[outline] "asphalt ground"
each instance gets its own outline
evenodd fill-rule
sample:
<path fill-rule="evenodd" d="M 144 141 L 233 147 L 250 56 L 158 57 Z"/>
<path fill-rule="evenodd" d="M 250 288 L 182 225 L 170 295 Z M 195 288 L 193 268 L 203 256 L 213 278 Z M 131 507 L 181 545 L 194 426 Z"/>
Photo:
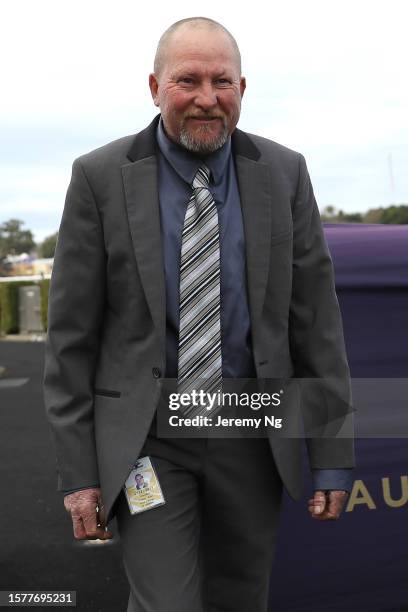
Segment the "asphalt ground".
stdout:
<path fill-rule="evenodd" d="M 69 516 L 63 506 L 63 495 L 56 490 L 55 458 L 52 441 L 43 405 L 42 382 L 44 343 L 40 342 L 24 342 L 0 341 L 0 365 L 6 369 L 0 379 L 0 459 L 0 535 L 0 590 L 17 590 L 77 591 L 77 610 L 97 612 L 120 612 L 126 610 L 129 589 L 123 570 L 120 551 L 120 543 L 114 521 L 112 527 L 115 536 L 111 544 L 80 543 L 73 539 Z M 8 385 L 14 381 L 17 386 L 3 386 L 8 378 Z"/>

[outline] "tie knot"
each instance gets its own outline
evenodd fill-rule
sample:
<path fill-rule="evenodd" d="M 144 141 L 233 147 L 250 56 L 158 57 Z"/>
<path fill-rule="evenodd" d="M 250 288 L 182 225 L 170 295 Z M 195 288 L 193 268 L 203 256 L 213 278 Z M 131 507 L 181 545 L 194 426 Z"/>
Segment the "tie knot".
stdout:
<path fill-rule="evenodd" d="M 202 166 L 198 169 L 196 174 L 193 180 L 193 188 L 205 188 L 207 189 L 209 185 L 210 175 L 210 171 L 208 167 L 204 164 L 202 164 Z"/>

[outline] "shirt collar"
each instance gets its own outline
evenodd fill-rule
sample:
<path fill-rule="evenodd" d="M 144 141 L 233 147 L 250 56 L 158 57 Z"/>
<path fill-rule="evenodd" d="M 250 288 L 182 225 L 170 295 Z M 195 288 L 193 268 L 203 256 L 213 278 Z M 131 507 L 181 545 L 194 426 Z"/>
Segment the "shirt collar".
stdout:
<path fill-rule="evenodd" d="M 220 183 L 231 153 L 231 139 L 229 136 L 226 142 L 221 148 L 210 154 L 205 156 L 199 157 L 173 141 L 166 134 L 164 128 L 162 118 L 160 118 L 156 132 L 156 137 L 161 152 L 173 168 L 182 179 L 190 185 L 192 185 L 196 172 L 203 162 L 206 164 L 211 171 L 215 186 Z"/>

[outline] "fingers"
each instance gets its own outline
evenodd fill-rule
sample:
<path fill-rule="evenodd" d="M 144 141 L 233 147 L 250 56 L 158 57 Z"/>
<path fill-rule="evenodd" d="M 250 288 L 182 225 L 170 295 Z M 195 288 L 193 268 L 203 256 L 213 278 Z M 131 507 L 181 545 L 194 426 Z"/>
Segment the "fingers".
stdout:
<path fill-rule="evenodd" d="M 91 540 L 100 539 L 104 540 L 113 538 L 112 534 L 105 529 L 105 516 L 102 502 L 100 489 L 96 488 L 91 488 L 72 493 L 64 497 L 64 506 L 71 515 L 73 527 L 73 532 L 75 539 L 82 540 L 86 539 Z"/>
<path fill-rule="evenodd" d="M 312 518 L 319 520 L 337 520 L 340 516 L 349 493 L 345 491 L 336 491 L 334 490 L 325 492 L 321 491 L 316 491 L 313 498 L 309 499 L 308 506 L 309 512 Z"/>
<path fill-rule="evenodd" d="M 106 522 L 105 509 L 103 503 L 101 499 L 99 499 L 98 505 L 96 511 L 97 509 L 97 524 L 103 528 L 107 527 L 106 526 Z"/>
<path fill-rule="evenodd" d="M 309 512 L 313 517 L 317 517 L 324 514 L 326 507 L 326 496 L 324 491 L 318 491 L 320 490 L 314 492 L 314 497 L 309 500 L 308 506 Z"/>
<path fill-rule="evenodd" d="M 83 525 L 82 519 L 79 517 L 72 516 L 72 520 L 74 537 L 76 539 L 82 540 L 87 538 L 86 532 Z"/>
<path fill-rule="evenodd" d="M 86 539 L 107 539 L 105 529 L 98 522 L 97 509 L 97 505 L 93 504 L 94 505 L 83 506 L 80 510 L 80 516 L 85 534 Z"/>
<path fill-rule="evenodd" d="M 335 519 L 339 518 L 344 507 L 346 501 L 348 497 L 348 493 L 345 491 L 330 491 L 329 496 L 329 509 L 328 507 L 330 513 Z"/>
<path fill-rule="evenodd" d="M 105 526 L 100 524 L 98 521 L 98 513 L 96 504 L 86 505 L 79 506 L 75 513 L 71 512 L 71 516 L 73 521 L 74 537 L 77 539 L 87 539 L 91 540 L 100 539 L 104 540 L 112 538 L 112 534 L 108 531 L 105 530 Z"/>

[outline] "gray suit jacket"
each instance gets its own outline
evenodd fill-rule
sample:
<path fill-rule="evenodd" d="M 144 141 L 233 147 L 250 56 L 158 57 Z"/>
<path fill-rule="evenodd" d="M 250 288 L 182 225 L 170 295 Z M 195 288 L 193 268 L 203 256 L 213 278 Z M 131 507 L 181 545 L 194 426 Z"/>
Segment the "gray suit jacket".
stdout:
<path fill-rule="evenodd" d="M 75 160 L 60 227 L 50 288 L 47 338 L 45 352 L 44 395 L 47 414 L 55 440 L 59 490 L 66 490 L 100 484 L 108 517 L 114 514 L 114 503 L 129 472 L 142 447 L 154 415 L 160 392 L 160 377 L 165 371 L 165 337 L 166 311 L 157 181 L 156 118 L 144 131 L 112 142 Z M 248 288 L 254 359 L 258 378 L 335 377 L 343 395 L 349 396 L 349 372 L 345 352 L 341 319 L 334 286 L 332 264 L 324 238 L 317 206 L 303 156 L 274 142 L 236 129 L 232 138 L 245 229 Z M 279 472 L 290 495 L 296 499 L 301 495 L 301 440 L 296 438 L 270 440 Z M 312 468 L 345 468 L 354 466 L 353 441 L 344 439 L 308 439 L 309 462 Z"/>

